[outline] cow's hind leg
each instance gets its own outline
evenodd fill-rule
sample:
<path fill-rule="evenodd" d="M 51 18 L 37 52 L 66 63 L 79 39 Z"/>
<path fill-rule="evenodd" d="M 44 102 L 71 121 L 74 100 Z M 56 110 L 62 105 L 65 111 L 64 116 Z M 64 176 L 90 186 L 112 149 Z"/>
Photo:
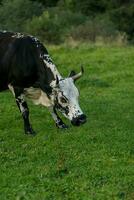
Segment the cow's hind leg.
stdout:
<path fill-rule="evenodd" d="M 10 86 L 10 91 L 11 89 L 15 97 L 17 105 L 18 105 L 19 109 L 22 114 L 22 115 L 24 122 L 24 129 L 26 134 L 35 135 L 35 134 L 34 130 L 33 130 L 31 125 L 29 121 L 29 111 L 28 106 L 24 98 L 23 89 L 21 88 L 12 87 L 12 89 Z"/>

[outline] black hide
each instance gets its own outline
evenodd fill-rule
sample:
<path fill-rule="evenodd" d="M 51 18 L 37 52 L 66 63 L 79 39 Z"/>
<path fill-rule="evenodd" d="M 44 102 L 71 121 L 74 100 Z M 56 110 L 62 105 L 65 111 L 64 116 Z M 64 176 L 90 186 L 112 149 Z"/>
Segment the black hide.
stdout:
<path fill-rule="evenodd" d="M 17 34 L 16 33 L 8 32 L 0 32 L 0 91 L 7 89 L 9 84 L 13 85 L 15 87 L 26 88 L 32 86 L 40 87 L 41 89 L 49 95 L 51 92 L 51 87 L 49 86 L 51 81 L 54 80 L 54 76 L 51 71 L 44 63 L 42 57 L 44 55 L 48 55 L 48 53 L 45 47 L 35 38 L 31 36 L 27 36 L 23 35 L 17 36 Z"/>

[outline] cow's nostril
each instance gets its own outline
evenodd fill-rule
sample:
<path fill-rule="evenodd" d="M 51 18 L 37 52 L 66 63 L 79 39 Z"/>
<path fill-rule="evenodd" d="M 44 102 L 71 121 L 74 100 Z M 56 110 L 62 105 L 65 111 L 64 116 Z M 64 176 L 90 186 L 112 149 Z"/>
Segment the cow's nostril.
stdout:
<path fill-rule="evenodd" d="M 80 126 L 80 125 L 85 123 L 86 121 L 86 115 L 82 114 L 83 115 L 78 116 L 80 117 L 74 118 L 73 119 L 71 122 L 74 126 Z"/>
<path fill-rule="evenodd" d="M 86 120 L 86 115 L 82 114 L 83 115 L 80 115 L 79 119 L 84 120 Z"/>
<path fill-rule="evenodd" d="M 79 122 L 80 124 L 84 124 L 86 121 L 86 115 L 82 114 L 79 118 Z"/>

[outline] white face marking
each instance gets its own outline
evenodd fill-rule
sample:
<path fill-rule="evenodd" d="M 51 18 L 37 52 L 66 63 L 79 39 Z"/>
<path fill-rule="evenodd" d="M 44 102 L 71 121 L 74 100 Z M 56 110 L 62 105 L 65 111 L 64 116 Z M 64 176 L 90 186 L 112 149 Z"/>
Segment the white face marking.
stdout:
<path fill-rule="evenodd" d="M 71 120 L 74 118 L 77 118 L 78 116 L 83 114 L 83 113 L 79 105 L 78 99 L 79 95 L 79 94 L 78 90 L 74 84 L 73 80 L 71 79 L 73 78 L 68 78 L 64 79 L 59 82 L 59 86 L 60 90 L 58 93 L 58 102 L 62 107 L 64 111 L 64 108 L 69 110 L 68 111 L 67 113 L 64 113 L 65 116 Z M 66 99 L 67 100 L 62 99 L 62 97 Z M 64 100 L 65 102 L 62 101 Z"/>

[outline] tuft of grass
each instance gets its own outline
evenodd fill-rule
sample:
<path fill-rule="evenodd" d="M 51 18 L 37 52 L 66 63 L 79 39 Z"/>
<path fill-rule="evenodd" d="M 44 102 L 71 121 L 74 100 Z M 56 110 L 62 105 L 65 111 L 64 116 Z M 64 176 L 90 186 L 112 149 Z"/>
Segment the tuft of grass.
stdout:
<path fill-rule="evenodd" d="M 134 200 L 134 123 L 133 124 L 134 114 L 134 58 L 133 60 L 134 51 L 134 47 L 96 47 L 85 45 L 74 48 L 60 46 L 56 47 L 49 47 L 50 53 L 60 72 L 66 77 L 72 68 L 78 72 L 82 63 L 86 71 L 84 75 L 76 84 L 80 91 L 80 104 L 82 109 L 88 117 L 87 123 L 80 127 L 71 127 L 66 131 L 58 130 L 54 125 L 53 121 L 47 109 L 40 106 L 36 107 L 29 101 L 30 116 L 33 127 L 38 133 L 36 137 L 31 137 L 24 135 L 22 119 L 12 96 L 9 92 L 0 93 L 0 173 L 0 199 L 5 200 L 39 200 L 114 200 Z"/>

